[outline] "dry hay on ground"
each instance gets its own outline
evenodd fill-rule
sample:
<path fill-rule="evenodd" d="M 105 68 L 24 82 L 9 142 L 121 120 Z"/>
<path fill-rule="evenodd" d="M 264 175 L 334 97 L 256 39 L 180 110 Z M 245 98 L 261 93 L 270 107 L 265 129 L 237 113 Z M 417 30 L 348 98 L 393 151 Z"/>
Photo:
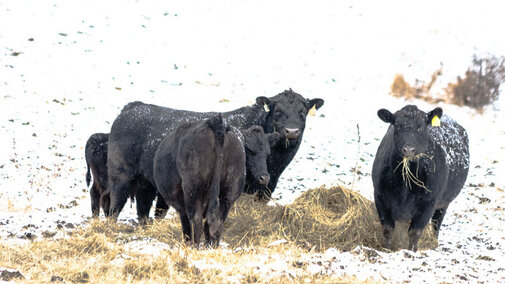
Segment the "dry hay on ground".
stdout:
<path fill-rule="evenodd" d="M 321 188 L 306 191 L 291 204 L 270 206 L 253 200 L 252 196 L 244 195 L 234 206 L 228 219 L 222 241 L 230 244 L 232 250 L 220 249 L 208 249 L 198 250 L 181 243 L 182 237 L 178 215 L 147 226 L 141 227 L 101 220 L 97 220 L 72 232 L 68 238 L 39 240 L 23 245 L 0 243 L 0 266 L 16 268 L 33 281 L 48 282 L 53 278 L 73 282 L 169 282 L 205 282 L 220 283 L 232 281 L 281 283 L 290 282 L 350 282 L 356 282 L 356 278 L 340 279 L 325 274 L 313 273 L 295 263 L 312 250 L 319 251 L 332 247 L 347 251 L 361 245 L 381 250 L 382 234 L 374 204 L 359 194 L 344 187 Z M 276 258 L 262 258 L 261 255 L 278 256 L 288 263 L 293 273 L 265 274 L 254 267 L 272 265 Z M 407 246 L 406 226 L 401 226 L 394 236 L 395 249 Z M 426 249 L 437 245 L 429 228 L 424 232 L 419 248 Z M 281 239 L 288 240 L 284 245 L 269 246 L 270 242 Z M 149 247 L 154 250 L 144 252 L 138 248 Z M 169 245 L 162 247 L 154 246 L 161 243 Z"/>
<path fill-rule="evenodd" d="M 258 202 L 254 202 L 253 197 L 246 195 L 242 196 L 234 206 L 225 224 L 225 231 L 222 239 L 234 246 L 252 245 L 257 246 L 264 246 L 276 240 L 283 239 L 303 247 L 320 251 L 333 247 L 347 252 L 360 245 L 382 250 L 382 229 L 373 202 L 365 198 L 358 193 L 341 186 L 328 188 L 322 187 L 309 190 L 297 198 L 292 204 L 267 206 Z M 407 248 L 408 242 L 406 225 L 398 224 L 393 241 L 393 249 Z M 436 247 L 437 243 L 430 226 L 426 227 L 420 242 L 420 249 L 427 249 Z"/>
<path fill-rule="evenodd" d="M 309 190 L 299 196 L 292 204 L 284 205 L 275 204 L 269 205 L 255 201 L 254 196 L 243 194 L 233 206 L 225 222 L 225 227 L 221 240 L 233 247 L 266 247 L 274 241 L 285 240 L 298 247 L 308 250 L 323 251 L 329 248 L 336 248 L 343 251 L 349 251 L 358 246 L 365 246 L 381 250 L 383 241 L 382 230 L 374 203 L 356 192 L 341 186 L 328 188 L 324 187 Z M 171 217 L 141 229 L 136 229 L 135 235 L 139 237 L 150 237 L 170 245 L 178 244 L 182 239 L 182 233 L 177 212 Z M 408 247 L 408 224 L 398 223 L 393 238 L 393 251 Z M 430 226 L 426 226 L 419 244 L 420 249 L 431 249 L 437 246 L 437 241 Z"/>

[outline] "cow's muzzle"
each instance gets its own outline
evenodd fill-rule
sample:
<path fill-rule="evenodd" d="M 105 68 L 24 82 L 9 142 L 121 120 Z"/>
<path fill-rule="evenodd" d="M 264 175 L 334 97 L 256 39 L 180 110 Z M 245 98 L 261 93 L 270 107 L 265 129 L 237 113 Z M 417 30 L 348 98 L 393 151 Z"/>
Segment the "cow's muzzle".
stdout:
<path fill-rule="evenodd" d="M 284 133 L 283 133 L 286 138 L 291 139 L 297 139 L 299 137 L 300 133 L 300 132 L 299 128 L 284 128 Z"/>
<path fill-rule="evenodd" d="M 266 175 L 260 175 L 257 180 L 260 185 L 264 185 L 264 186 L 268 185 L 269 181 L 270 181 L 270 177 L 269 174 L 264 174 Z"/>
<path fill-rule="evenodd" d="M 407 158 L 415 156 L 416 151 L 415 147 L 407 145 L 402 148 L 402 152 L 403 156 Z"/>

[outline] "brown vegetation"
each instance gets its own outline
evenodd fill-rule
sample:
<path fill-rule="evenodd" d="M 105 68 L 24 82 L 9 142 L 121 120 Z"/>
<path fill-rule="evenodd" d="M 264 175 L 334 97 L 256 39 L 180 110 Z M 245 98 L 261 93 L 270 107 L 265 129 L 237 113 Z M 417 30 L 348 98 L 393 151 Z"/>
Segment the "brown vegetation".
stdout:
<path fill-rule="evenodd" d="M 500 84 L 505 81 L 505 57 L 497 58 L 493 56 L 490 56 L 486 58 L 478 58 L 474 56 L 471 67 L 469 67 L 463 79 L 458 76 L 456 83 L 449 84 L 446 90 L 450 102 L 457 105 L 463 106 L 463 105 L 482 110 L 483 107 L 492 103 L 498 98 Z"/>
<path fill-rule="evenodd" d="M 72 282 L 193 282 L 273 282 L 321 282 L 356 281 L 356 279 L 336 279 L 330 275 L 312 274 L 299 264 L 305 262 L 308 254 L 334 247 L 347 252 L 360 244 L 380 250 L 382 239 L 380 226 L 373 203 L 357 193 L 343 187 L 322 188 L 303 193 L 293 204 L 269 206 L 253 201 L 251 196 L 245 195 L 236 203 L 226 222 L 226 229 L 221 242 L 230 244 L 228 248 L 198 250 L 181 243 L 182 238 L 178 215 L 145 227 L 136 227 L 99 220 L 74 231 L 67 239 L 50 239 L 32 242 L 26 245 L 15 245 L 0 243 L 0 266 L 16 268 L 35 282 L 49 282 L 51 278 L 61 279 Z M 262 273 L 257 267 L 268 267 L 275 262 L 275 254 L 288 263 L 293 273 Z M 421 246 L 425 249 L 437 246 L 430 229 L 424 231 Z M 149 243 L 164 244 L 164 248 L 156 248 L 154 253 L 133 249 L 132 245 L 136 243 L 142 247 Z M 395 239 L 396 247 L 406 247 L 406 231 L 398 230 Z M 275 246 L 270 243 L 279 240 L 286 240 Z"/>
<path fill-rule="evenodd" d="M 407 82 L 401 74 L 396 74 L 392 85 L 391 86 L 391 93 L 393 96 L 406 98 L 407 99 L 421 99 L 427 101 L 431 103 L 438 103 L 445 100 L 444 99 L 435 97 L 430 93 L 430 91 L 439 76 L 442 75 L 442 68 L 438 69 L 431 75 L 431 79 L 429 83 L 424 83 L 421 81 L 417 80 L 413 87 Z"/>
<path fill-rule="evenodd" d="M 429 83 L 423 83 L 417 79 L 413 86 L 407 82 L 401 74 L 396 74 L 391 89 L 391 95 L 398 97 L 402 97 L 408 99 L 420 99 L 435 104 L 440 102 L 444 102 L 462 106 L 468 106 L 476 109 L 482 111 L 485 106 L 494 102 L 499 97 L 499 88 L 501 83 L 505 82 L 505 57 L 498 58 L 493 56 L 483 58 L 473 57 L 472 64 L 467 70 L 464 79 L 458 76 L 457 82 L 448 84 L 443 94 L 434 94 L 430 91 L 438 76 L 442 74 L 441 69 L 434 72 Z"/>

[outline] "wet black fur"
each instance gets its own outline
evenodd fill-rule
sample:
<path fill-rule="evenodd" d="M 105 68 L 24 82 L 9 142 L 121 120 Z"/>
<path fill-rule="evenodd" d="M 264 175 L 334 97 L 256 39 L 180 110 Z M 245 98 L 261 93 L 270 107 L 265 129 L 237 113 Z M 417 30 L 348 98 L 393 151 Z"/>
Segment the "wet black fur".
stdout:
<path fill-rule="evenodd" d="M 125 106 L 123 110 L 113 123 L 110 134 L 108 163 L 109 185 L 112 200 L 110 212 L 114 214 L 119 214 L 123 207 L 128 195 L 134 185 L 140 183 L 145 186 L 136 190 L 137 210 L 141 221 L 148 216 L 150 204 L 156 195 L 152 168 L 154 155 L 163 138 L 169 134 L 178 126 L 187 122 L 201 121 L 214 116 L 218 113 L 210 112 L 202 113 L 172 109 L 138 102 L 134 102 Z M 223 117 L 233 126 L 240 129 L 245 129 L 253 125 L 258 125 L 264 127 L 266 133 L 281 132 L 287 127 L 291 129 L 298 129 L 298 136 L 294 139 L 281 138 L 281 142 L 271 149 L 271 154 L 267 162 L 270 181 L 267 187 L 256 183 L 244 186 L 248 193 L 257 193 L 261 198 L 268 199 L 275 188 L 281 174 L 295 155 L 301 143 L 307 112 L 314 106 L 319 109 L 325 102 L 321 99 L 308 100 L 293 91 L 289 90 L 270 98 L 258 97 L 255 105 L 240 108 L 230 112 L 223 113 Z M 158 198 L 157 207 L 161 213 L 168 208 L 162 198 Z M 264 108 L 265 103 L 270 108 L 268 113 Z"/>
<path fill-rule="evenodd" d="M 390 248 L 392 235 L 395 225 L 395 221 L 410 221 L 409 236 L 409 249 L 417 250 L 417 244 L 423 228 L 431 221 L 437 236 L 449 204 L 460 192 L 465 182 L 469 167 L 469 156 L 468 137 L 466 131 L 457 123 L 448 118 L 446 123 L 443 118 L 441 127 L 431 127 L 431 120 L 436 115 L 442 119 L 442 108 L 436 108 L 428 113 L 421 111 L 415 106 L 409 105 L 393 114 L 385 109 L 378 110 L 378 116 L 384 121 L 391 124 L 378 149 L 373 165 L 372 174 L 375 203 L 383 228 L 384 237 L 386 242 L 385 247 Z M 410 162 L 410 168 L 426 186 L 427 190 L 412 183 L 412 188 L 408 188 L 402 176 L 401 166 L 397 167 L 404 157 L 402 150 L 406 145 L 414 149 L 416 154 L 423 153 L 432 158 L 424 157 Z M 450 149 L 454 156 L 451 160 L 446 151 Z"/>
<path fill-rule="evenodd" d="M 242 134 L 236 129 L 227 125 L 224 119 L 220 115 L 203 122 L 195 122 L 181 125 L 163 140 L 158 148 L 154 160 L 154 177 L 158 191 L 168 205 L 172 206 L 179 212 L 185 240 L 192 241 L 194 245 L 198 246 L 202 232 L 204 232 L 207 245 L 218 247 L 225 219 L 232 205 L 242 192 L 245 183 L 246 157 Z M 270 147 L 266 136 L 260 126 L 255 126 L 243 132 L 248 136 L 258 136 L 262 141 L 249 146 L 256 152 L 261 153 L 268 151 Z M 263 155 L 262 161 L 252 165 L 253 170 L 259 167 L 266 171 L 266 156 Z"/>
<path fill-rule="evenodd" d="M 109 194 L 103 194 L 107 188 L 107 158 L 108 140 L 109 134 L 101 133 L 96 133 L 91 135 L 87 141 L 85 148 L 85 158 L 87 167 L 86 178 L 87 187 L 89 187 L 91 180 L 91 173 L 93 176 L 93 183 L 90 189 L 91 204 L 92 216 L 97 218 L 101 207 L 106 217 L 109 213 Z"/>

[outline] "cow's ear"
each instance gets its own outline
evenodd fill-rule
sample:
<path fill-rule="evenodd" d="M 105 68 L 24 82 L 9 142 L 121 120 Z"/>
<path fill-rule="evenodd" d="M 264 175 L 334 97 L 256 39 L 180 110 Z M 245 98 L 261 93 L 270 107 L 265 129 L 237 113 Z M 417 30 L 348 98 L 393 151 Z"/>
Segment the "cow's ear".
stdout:
<path fill-rule="evenodd" d="M 443 112 L 442 108 L 438 107 L 428 113 L 427 118 L 426 124 L 428 125 L 439 126 L 439 121 L 443 114 Z M 435 118 L 436 117 L 438 118 Z"/>
<path fill-rule="evenodd" d="M 310 110 L 314 105 L 315 107 L 316 111 L 317 110 L 324 105 L 324 100 L 319 98 L 315 98 L 307 101 L 307 109 Z"/>
<path fill-rule="evenodd" d="M 267 137 L 269 142 L 270 148 L 274 147 L 281 138 L 281 134 L 277 132 L 275 132 L 273 133 L 267 134 Z"/>
<path fill-rule="evenodd" d="M 380 109 L 377 113 L 378 117 L 383 121 L 387 123 L 394 124 L 394 116 L 389 110 L 385 109 Z"/>
<path fill-rule="evenodd" d="M 256 98 L 256 104 L 261 107 L 265 109 L 265 111 L 269 112 L 269 108 L 268 107 L 271 101 L 266 97 L 262 96 Z"/>

